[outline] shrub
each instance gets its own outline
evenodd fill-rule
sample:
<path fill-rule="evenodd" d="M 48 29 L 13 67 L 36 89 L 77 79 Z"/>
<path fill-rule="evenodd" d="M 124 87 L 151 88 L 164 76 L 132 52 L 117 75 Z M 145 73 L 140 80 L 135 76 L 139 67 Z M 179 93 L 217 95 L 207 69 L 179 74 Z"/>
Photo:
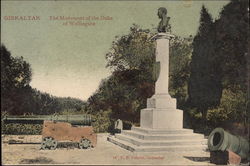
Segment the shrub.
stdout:
<path fill-rule="evenodd" d="M 113 122 L 110 117 L 112 111 L 110 110 L 105 111 L 101 110 L 101 111 L 97 113 L 94 116 L 93 114 L 93 119 L 96 121 L 91 125 L 94 127 L 94 131 L 98 133 L 105 132 L 109 132 L 112 126 L 112 122 Z"/>
<path fill-rule="evenodd" d="M 209 121 L 211 125 L 216 126 L 222 123 L 230 121 L 233 122 L 243 122 L 247 115 L 246 108 L 247 99 L 246 98 L 246 93 L 245 93 L 240 90 L 236 90 L 224 89 L 222 95 L 221 102 L 218 108 L 209 110 L 207 116 L 208 123 Z"/>
<path fill-rule="evenodd" d="M 6 134 L 23 135 L 40 135 L 42 131 L 42 126 L 44 125 L 40 124 L 23 124 L 14 123 L 10 124 L 3 124 L 2 127 L 2 134 Z"/>

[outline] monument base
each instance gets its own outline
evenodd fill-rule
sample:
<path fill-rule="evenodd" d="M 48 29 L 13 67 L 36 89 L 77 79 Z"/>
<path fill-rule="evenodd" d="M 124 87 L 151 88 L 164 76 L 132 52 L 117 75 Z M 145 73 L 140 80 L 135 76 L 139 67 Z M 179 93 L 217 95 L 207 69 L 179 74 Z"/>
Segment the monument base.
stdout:
<path fill-rule="evenodd" d="M 138 152 L 156 152 L 165 151 L 172 152 L 195 151 L 205 151 L 207 148 L 207 141 L 202 134 L 193 133 L 193 130 L 189 129 L 183 129 L 183 111 L 176 109 L 176 100 L 165 94 L 155 95 L 147 100 L 147 108 L 141 110 L 140 121 L 140 127 L 134 127 L 130 130 L 122 130 L 121 134 L 115 134 L 115 136 L 110 136 L 106 139 L 111 142 L 120 146 L 128 150 Z"/>
<path fill-rule="evenodd" d="M 161 129 L 182 129 L 183 127 L 183 114 L 182 110 L 180 110 L 176 109 L 176 99 L 172 98 L 169 94 L 157 94 L 150 97 L 152 98 L 147 99 L 147 107 L 146 109 L 142 109 L 140 115 L 140 125 L 142 128 Z"/>
<path fill-rule="evenodd" d="M 168 94 L 157 94 L 155 95 L 154 95 L 150 98 L 147 99 L 147 108 L 151 108 L 168 109 L 176 109 L 176 99 L 174 98 L 170 98 L 172 97 Z"/>
<path fill-rule="evenodd" d="M 122 130 L 121 134 L 116 134 L 113 136 L 108 136 L 107 140 L 121 147 L 133 152 L 164 152 L 162 151 L 171 152 L 180 152 L 178 153 L 189 151 L 203 151 L 207 150 L 207 141 L 202 134 L 198 134 L 194 133 L 191 129 L 154 129 L 138 127 L 132 127 L 132 130 Z"/>
<path fill-rule="evenodd" d="M 183 127 L 183 113 L 181 110 L 175 109 L 161 109 L 151 108 L 147 108 L 142 110 L 141 109 L 140 120 L 140 125 L 142 128 L 161 129 L 182 129 Z"/>

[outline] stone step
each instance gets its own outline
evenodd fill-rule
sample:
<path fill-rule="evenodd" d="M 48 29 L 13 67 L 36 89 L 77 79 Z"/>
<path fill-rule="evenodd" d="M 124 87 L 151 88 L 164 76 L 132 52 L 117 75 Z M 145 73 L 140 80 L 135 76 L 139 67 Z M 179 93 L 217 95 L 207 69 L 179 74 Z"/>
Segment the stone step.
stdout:
<path fill-rule="evenodd" d="M 203 145 L 182 145 L 180 146 L 154 146 L 150 147 L 146 146 L 141 146 L 135 149 L 134 151 L 137 152 L 178 152 L 195 151 L 207 151 L 207 146 Z"/>
<path fill-rule="evenodd" d="M 122 134 L 116 134 L 115 137 L 121 140 L 126 141 L 133 144 L 137 146 L 168 146 L 185 145 L 207 145 L 207 139 L 198 139 L 192 140 L 194 139 L 188 140 L 155 140 L 150 140 L 152 141 L 147 140 L 143 140 L 130 136 Z"/>
<path fill-rule="evenodd" d="M 122 132 L 120 133 L 127 135 L 138 138 L 144 140 L 176 140 L 197 139 L 204 139 L 204 136 L 201 134 L 192 133 L 184 134 L 152 134 L 148 134 L 135 131 L 129 130 L 122 130 Z"/>
<path fill-rule="evenodd" d="M 191 129 L 154 129 L 146 128 L 136 127 L 132 127 L 131 130 L 140 132 L 150 134 L 182 134 L 189 133 L 193 133 L 193 130 Z"/>
<path fill-rule="evenodd" d="M 128 142 L 120 140 L 116 138 L 114 137 L 116 136 L 111 136 L 107 137 L 107 139 L 108 141 L 113 143 L 123 148 L 133 152 L 133 150 L 134 152 L 136 148 L 135 145 L 132 144 Z"/>
<path fill-rule="evenodd" d="M 137 146 L 130 143 L 126 141 L 121 140 L 112 136 L 113 137 L 108 137 L 108 141 L 109 141 L 115 144 L 120 146 L 120 147 L 124 148 L 133 152 L 177 152 L 194 151 L 205 151 L 207 150 L 207 146 L 205 145 L 185 145 L 167 146 Z"/>

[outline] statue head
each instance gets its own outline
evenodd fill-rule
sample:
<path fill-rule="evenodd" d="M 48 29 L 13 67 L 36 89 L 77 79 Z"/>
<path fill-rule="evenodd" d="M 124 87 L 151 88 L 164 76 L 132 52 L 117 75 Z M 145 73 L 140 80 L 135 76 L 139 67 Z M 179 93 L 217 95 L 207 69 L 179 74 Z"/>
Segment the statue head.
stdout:
<path fill-rule="evenodd" d="M 160 7 L 158 10 L 158 17 L 161 19 L 165 16 L 167 15 L 167 9 L 163 7 Z"/>
<path fill-rule="evenodd" d="M 167 9 L 164 7 L 160 7 L 158 10 L 158 14 L 157 12 L 158 17 L 162 20 L 159 22 L 158 29 L 157 27 L 158 32 L 164 32 L 162 33 L 169 32 L 170 32 L 170 27 L 169 23 L 170 17 L 167 17 Z"/>

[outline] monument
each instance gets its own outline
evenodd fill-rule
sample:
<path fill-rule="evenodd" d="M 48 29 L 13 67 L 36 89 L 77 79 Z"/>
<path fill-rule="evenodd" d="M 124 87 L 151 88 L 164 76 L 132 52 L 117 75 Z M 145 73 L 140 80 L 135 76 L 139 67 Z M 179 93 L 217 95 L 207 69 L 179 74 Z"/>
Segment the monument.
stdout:
<path fill-rule="evenodd" d="M 207 148 L 206 144 L 207 140 L 200 134 L 193 133 L 193 130 L 183 128 L 183 111 L 176 108 L 176 99 L 172 98 L 169 94 L 168 90 L 169 80 L 169 42 L 174 36 L 170 34 L 170 27 L 169 23 L 170 17 L 167 17 L 167 9 L 162 7 L 158 9 L 158 16 L 161 20 L 159 23 L 157 30 L 158 30 L 158 35 L 153 36 L 151 40 L 156 40 L 156 62 L 158 63 L 160 68 L 159 75 L 155 84 L 155 94 L 151 98 L 147 99 L 147 108 L 141 110 L 140 117 L 140 127 L 134 127 L 130 130 L 122 130 L 121 134 L 117 134 L 112 137 L 108 137 L 108 140 L 118 145 L 131 151 L 142 151 L 146 152 L 159 151 L 197 151 L 203 150 Z"/>
<path fill-rule="evenodd" d="M 147 108 L 142 110 L 140 118 L 140 124 L 142 128 L 165 129 L 163 128 L 172 129 L 181 129 L 183 122 L 183 114 L 181 110 L 176 109 L 176 99 L 172 98 L 169 94 L 168 90 L 169 78 L 169 40 L 175 36 L 170 34 L 169 29 L 169 24 L 170 17 L 167 17 L 167 9 L 162 7 L 158 9 L 158 16 L 161 20 L 159 24 L 157 29 L 159 33 L 151 39 L 156 41 L 156 61 L 160 66 L 160 70 L 158 78 L 155 84 L 155 94 L 151 98 L 147 100 Z M 167 121 L 165 117 L 171 117 Z"/>

